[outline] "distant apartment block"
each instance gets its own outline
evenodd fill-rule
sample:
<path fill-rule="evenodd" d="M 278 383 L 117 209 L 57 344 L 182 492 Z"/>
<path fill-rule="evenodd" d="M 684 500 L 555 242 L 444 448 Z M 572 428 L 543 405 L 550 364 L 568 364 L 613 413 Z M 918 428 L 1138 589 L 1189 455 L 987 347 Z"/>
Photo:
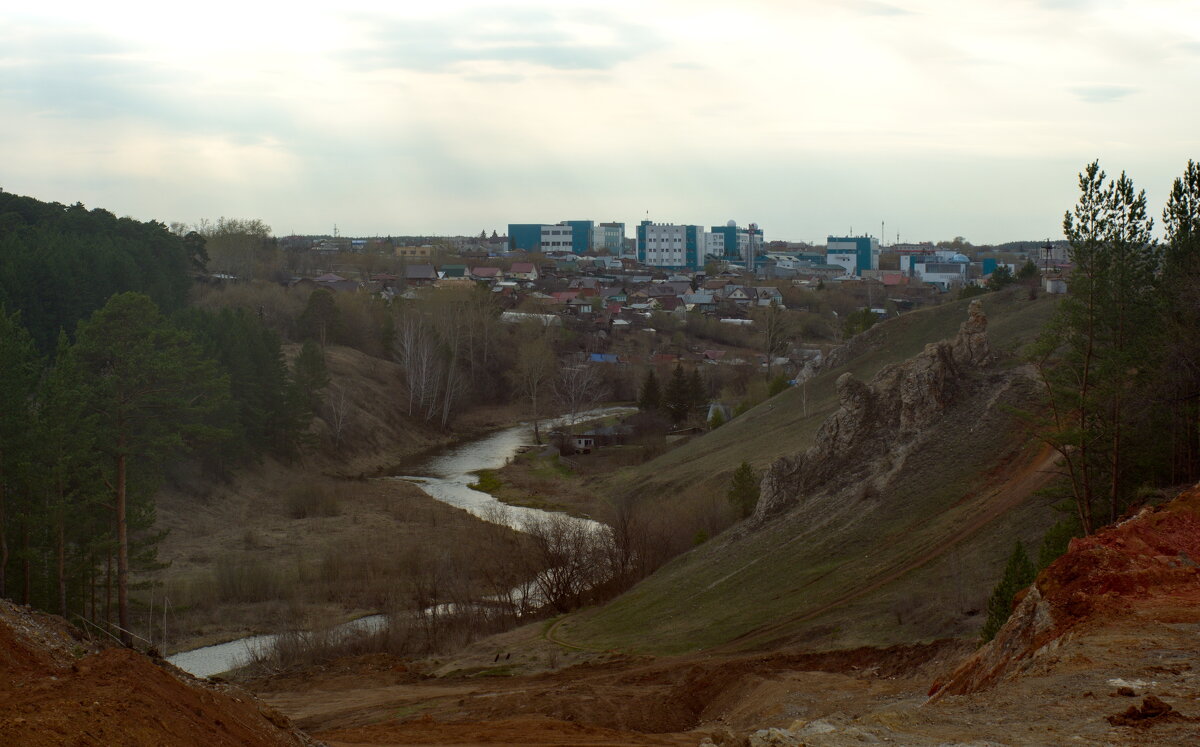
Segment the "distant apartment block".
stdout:
<path fill-rule="evenodd" d="M 610 252 L 619 254 L 624 241 L 624 223 L 596 223 L 590 220 L 570 220 L 551 224 L 508 224 L 509 249 L 533 252 L 569 251 L 575 254 L 583 254 L 606 247 Z"/>
<path fill-rule="evenodd" d="M 639 262 L 646 265 L 669 268 L 697 270 L 703 268 L 706 245 L 706 235 L 703 227 L 696 225 L 680 225 L 642 221 L 637 228 L 637 258 Z"/>
<path fill-rule="evenodd" d="M 607 250 L 611 255 L 619 256 L 624 253 L 625 241 L 625 224 L 621 222 L 606 222 L 596 224 L 593 230 L 593 247 L 596 251 Z"/>
<path fill-rule="evenodd" d="M 880 248 L 877 238 L 867 236 L 857 237 L 839 237 L 829 236 L 827 240 L 826 253 L 827 264 L 843 266 L 846 270 L 846 275 L 854 275 L 861 276 L 863 271 L 879 269 Z"/>
<path fill-rule="evenodd" d="M 752 269 L 756 258 L 763 254 L 763 233 L 757 224 L 752 223 L 747 227 L 739 227 L 733 219 L 723 226 L 713 226 L 710 233 L 706 236 L 706 254 L 730 262 L 744 264 L 748 269 Z"/>

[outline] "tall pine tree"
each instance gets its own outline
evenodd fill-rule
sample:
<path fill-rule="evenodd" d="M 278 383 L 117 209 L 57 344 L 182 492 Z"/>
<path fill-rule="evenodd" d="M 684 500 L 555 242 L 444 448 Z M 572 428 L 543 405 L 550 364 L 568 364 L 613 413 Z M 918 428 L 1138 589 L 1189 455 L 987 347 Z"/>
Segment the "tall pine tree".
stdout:
<path fill-rule="evenodd" d="M 1039 435 L 1061 454 L 1071 485 L 1081 528 L 1089 535 L 1097 525 L 1097 502 L 1104 501 L 1109 522 L 1119 513 L 1130 492 L 1128 426 L 1135 420 L 1138 385 L 1146 380 L 1150 368 L 1143 363 L 1153 346 L 1148 334 L 1155 329 L 1154 280 L 1159 261 L 1157 248 L 1150 236 L 1152 220 L 1147 217 L 1144 192 L 1136 192 L 1126 174 L 1111 182 L 1095 161 L 1079 175 L 1080 197 L 1074 209 L 1064 216 L 1064 232 L 1070 244 L 1069 256 L 1075 267 L 1068 281 L 1068 291 L 1031 353 L 1043 385 L 1049 418 L 1039 428 Z"/>
<path fill-rule="evenodd" d="M 71 364 L 77 366 L 88 386 L 87 405 L 96 418 L 99 450 L 107 456 L 106 479 L 111 487 L 114 525 L 116 534 L 119 632 L 124 644 L 132 645 L 129 616 L 130 518 L 136 516 L 148 521 L 153 514 L 152 494 L 157 487 L 161 465 L 172 452 L 186 448 L 197 439 L 225 436 L 206 421 L 209 414 L 226 407 L 229 397 L 228 377 L 219 373 L 215 364 L 184 334 L 169 324 L 148 296 L 131 292 L 113 296 L 106 305 L 78 326 L 75 346 L 71 350 Z"/>

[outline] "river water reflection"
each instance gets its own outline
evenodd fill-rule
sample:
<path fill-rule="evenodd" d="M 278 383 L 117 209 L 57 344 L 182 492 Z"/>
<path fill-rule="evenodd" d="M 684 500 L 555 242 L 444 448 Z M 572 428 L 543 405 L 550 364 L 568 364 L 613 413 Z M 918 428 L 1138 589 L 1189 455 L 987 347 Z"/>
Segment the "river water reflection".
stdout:
<path fill-rule="evenodd" d="M 414 483 L 434 499 L 465 510 L 482 519 L 504 524 L 520 531 L 527 522 L 552 514 L 538 509 L 509 506 L 498 501 L 493 496 L 468 487 L 477 480 L 475 471 L 501 468 L 525 447 L 534 445 L 531 424 L 522 424 L 494 432 L 478 439 L 453 446 L 428 458 L 416 471 L 420 475 L 383 477 L 379 479 L 407 480 Z M 252 655 L 269 647 L 276 639 L 276 635 L 256 635 L 229 642 L 178 653 L 167 657 L 171 663 L 196 676 L 209 676 L 231 670 L 248 662 Z M 378 628 L 385 622 L 385 615 L 372 615 L 342 625 L 334 630 L 348 633 Z M 574 419 L 577 423 L 631 412 L 634 408 L 612 407 L 585 412 Z M 562 418 L 543 422 L 546 429 L 564 425 L 568 420 Z M 602 525 L 589 519 L 572 519 L 598 530 Z"/>

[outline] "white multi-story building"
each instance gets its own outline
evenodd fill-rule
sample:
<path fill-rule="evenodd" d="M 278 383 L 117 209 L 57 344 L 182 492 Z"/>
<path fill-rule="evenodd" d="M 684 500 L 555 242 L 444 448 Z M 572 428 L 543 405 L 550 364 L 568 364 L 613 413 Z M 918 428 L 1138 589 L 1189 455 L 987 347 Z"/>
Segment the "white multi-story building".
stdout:
<path fill-rule="evenodd" d="M 697 270 L 703 268 L 706 239 L 703 227 L 696 225 L 685 225 L 658 223 L 643 221 L 637 226 L 637 259 L 642 264 L 654 266 Z"/>
<path fill-rule="evenodd" d="M 560 223 L 553 225 L 542 225 L 540 233 L 540 246 L 543 251 L 571 251 L 574 243 L 574 230 L 572 226 Z"/>

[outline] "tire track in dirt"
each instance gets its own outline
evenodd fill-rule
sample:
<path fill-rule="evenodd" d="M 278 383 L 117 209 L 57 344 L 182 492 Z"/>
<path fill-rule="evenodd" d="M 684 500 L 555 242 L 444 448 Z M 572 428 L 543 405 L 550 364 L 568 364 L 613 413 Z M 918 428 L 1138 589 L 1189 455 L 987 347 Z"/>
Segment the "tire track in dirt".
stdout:
<path fill-rule="evenodd" d="M 563 647 L 580 651 L 592 653 L 598 653 L 603 650 L 574 644 L 557 637 L 557 633 L 560 626 L 573 616 L 572 614 L 566 614 L 561 617 L 546 629 L 543 636 L 547 641 Z"/>

